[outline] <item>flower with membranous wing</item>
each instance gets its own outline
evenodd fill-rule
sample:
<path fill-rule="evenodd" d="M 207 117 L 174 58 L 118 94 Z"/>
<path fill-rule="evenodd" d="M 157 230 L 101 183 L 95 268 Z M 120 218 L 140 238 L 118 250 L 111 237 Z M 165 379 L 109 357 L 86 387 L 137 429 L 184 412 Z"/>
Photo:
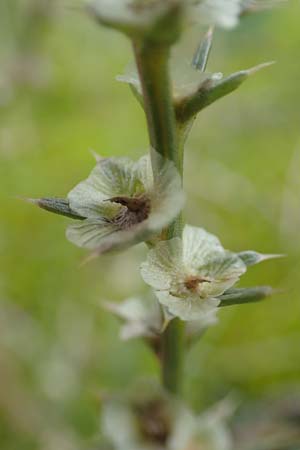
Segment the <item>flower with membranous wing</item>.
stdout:
<path fill-rule="evenodd" d="M 134 386 L 134 391 L 121 396 L 104 399 L 102 414 L 102 427 L 103 435 L 114 450 L 221 450 L 231 450 L 233 444 L 230 431 L 225 423 L 232 414 L 234 406 L 230 399 L 226 399 L 204 412 L 199 416 L 195 414 L 181 402 L 153 384 L 149 381 Z"/>
<path fill-rule="evenodd" d="M 182 239 L 178 238 L 160 242 L 149 252 L 147 260 L 141 265 L 141 273 L 145 282 L 154 288 L 157 297 L 160 303 L 166 307 L 171 314 L 185 320 L 196 320 L 212 314 L 217 308 L 220 303 L 219 297 L 237 282 L 240 276 L 246 272 L 247 262 L 243 260 L 246 253 L 239 255 L 224 249 L 218 238 L 203 229 L 187 225 L 184 229 Z"/>
<path fill-rule="evenodd" d="M 152 348 L 156 353 L 160 354 L 161 348 L 160 346 L 161 342 L 160 338 L 166 326 L 174 317 L 168 314 L 166 308 L 159 304 L 158 300 L 149 296 L 133 297 L 125 299 L 122 303 L 110 302 L 103 303 L 103 307 L 121 320 L 122 324 L 120 331 L 120 339 L 125 340 L 140 338 L 144 339 Z M 204 316 L 199 320 L 188 322 L 185 328 L 185 334 L 186 342 L 191 344 L 197 340 L 207 328 L 217 323 L 216 311 L 214 309 L 211 313 Z"/>
<path fill-rule="evenodd" d="M 204 25 L 216 25 L 223 28 L 229 29 L 235 27 L 238 23 L 240 18 L 243 14 L 261 11 L 272 8 L 274 6 L 281 3 L 282 0 L 190 0 L 190 15 L 192 22 Z"/>
<path fill-rule="evenodd" d="M 159 155 L 155 154 L 156 159 L 160 164 L 159 172 L 154 180 L 149 156 L 144 156 L 136 162 L 124 157 L 116 158 L 103 158 L 97 157 L 97 164 L 88 178 L 77 185 L 68 195 L 66 200 L 56 199 L 44 199 L 32 200 L 37 205 L 52 212 L 68 216 L 79 220 L 75 223 L 68 226 L 66 234 L 68 239 L 76 245 L 90 249 L 99 254 L 116 249 L 121 249 L 152 238 L 175 219 L 183 207 L 184 199 L 180 176 L 173 163 L 168 160 L 163 161 Z"/>
<path fill-rule="evenodd" d="M 198 22 L 204 25 L 216 25 L 220 26 L 224 28 L 231 28 L 237 25 L 240 16 L 243 10 L 243 7 L 245 3 L 245 0 L 201 0 L 195 1 L 191 0 L 191 11 L 194 22 Z"/>
<path fill-rule="evenodd" d="M 183 207 L 184 195 L 181 186 L 181 179 L 173 163 L 169 161 L 162 163 L 160 171 L 154 183 L 150 159 L 148 155 L 135 162 L 127 158 L 107 158 L 99 159 L 96 166 L 86 180 L 78 184 L 68 195 L 69 204 L 71 209 L 86 219 L 67 228 L 67 238 L 78 246 L 85 247 L 103 253 L 114 248 L 129 246 L 138 242 L 148 240 L 165 227 L 176 217 Z"/>
<path fill-rule="evenodd" d="M 231 28 L 237 25 L 239 17 L 247 5 L 253 3 L 253 0 L 149 0 L 94 0 L 89 3 L 91 11 L 100 22 L 104 25 L 119 29 L 133 37 L 149 31 L 154 24 L 165 14 L 176 6 L 180 6 L 187 17 L 192 19 L 192 21 L 204 25 L 216 25 L 225 28 Z"/>
<path fill-rule="evenodd" d="M 174 42 L 179 35 L 180 26 L 182 17 L 181 12 L 185 11 L 186 5 L 185 0 L 90 0 L 88 3 L 88 9 L 92 15 L 100 24 L 117 30 L 124 33 L 134 41 L 144 38 L 160 42 Z"/>

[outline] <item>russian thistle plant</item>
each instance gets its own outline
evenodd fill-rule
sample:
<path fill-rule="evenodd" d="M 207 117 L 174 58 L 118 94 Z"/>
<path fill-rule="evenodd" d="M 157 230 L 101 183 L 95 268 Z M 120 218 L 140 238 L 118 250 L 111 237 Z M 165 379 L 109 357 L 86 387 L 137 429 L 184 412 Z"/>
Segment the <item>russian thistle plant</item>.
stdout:
<path fill-rule="evenodd" d="M 204 449 L 217 450 L 234 448 L 222 419 L 231 412 L 227 404 L 221 404 L 197 418 L 182 402 L 180 396 L 183 379 L 184 354 L 191 343 L 201 336 L 207 327 L 216 323 L 219 308 L 227 306 L 259 301 L 272 294 L 272 288 L 265 286 L 238 288 L 234 287 L 248 267 L 279 255 L 266 255 L 253 251 L 234 252 L 224 249 L 218 238 L 202 228 L 185 224 L 182 214 L 185 201 L 183 186 L 185 144 L 198 113 L 217 100 L 236 90 L 249 76 L 270 64 L 264 64 L 223 77 L 220 73 L 205 72 L 213 40 L 213 25 L 230 28 L 236 24 L 241 15 L 264 6 L 263 3 L 244 0 L 98 0 L 88 5 L 88 12 L 100 24 L 123 33 L 132 43 L 134 62 L 132 69 L 119 79 L 128 83 L 146 115 L 149 137 L 149 153 L 136 161 L 123 157 L 103 158 L 95 153 L 96 165 L 90 175 L 71 190 L 66 198 L 39 198 L 31 201 L 51 212 L 70 217 L 73 221 L 67 228 L 67 238 L 75 244 L 90 250 L 90 257 L 96 257 L 111 251 L 120 251 L 143 241 L 148 248 L 148 254 L 141 266 L 141 276 L 152 289 L 152 296 L 148 298 L 131 297 L 120 304 L 108 303 L 104 306 L 123 320 L 121 335 L 124 339 L 136 337 L 144 339 L 160 361 L 162 386 L 140 385 L 134 392 L 107 398 L 103 412 L 103 432 L 108 442 L 106 447 L 118 450 L 153 450 L 157 449 L 188 450 Z M 195 23 L 211 26 L 199 45 L 189 68 L 177 73 L 170 71 L 171 51 L 187 28 Z M 245 448 L 240 443 L 238 449 Z"/>

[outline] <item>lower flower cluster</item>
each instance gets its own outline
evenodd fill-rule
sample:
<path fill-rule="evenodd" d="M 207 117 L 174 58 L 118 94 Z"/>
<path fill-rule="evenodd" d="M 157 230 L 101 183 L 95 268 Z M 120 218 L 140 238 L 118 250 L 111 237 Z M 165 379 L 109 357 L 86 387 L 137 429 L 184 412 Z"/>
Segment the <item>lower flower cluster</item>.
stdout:
<path fill-rule="evenodd" d="M 107 441 L 107 445 L 111 445 L 113 450 L 227 450 L 232 449 L 232 440 L 230 432 L 226 424 L 226 419 L 231 415 L 233 408 L 232 401 L 223 401 L 200 415 L 196 415 L 180 401 L 149 381 L 135 386 L 134 391 L 120 396 L 106 397 L 103 402 L 102 415 L 102 426 L 103 434 Z"/>

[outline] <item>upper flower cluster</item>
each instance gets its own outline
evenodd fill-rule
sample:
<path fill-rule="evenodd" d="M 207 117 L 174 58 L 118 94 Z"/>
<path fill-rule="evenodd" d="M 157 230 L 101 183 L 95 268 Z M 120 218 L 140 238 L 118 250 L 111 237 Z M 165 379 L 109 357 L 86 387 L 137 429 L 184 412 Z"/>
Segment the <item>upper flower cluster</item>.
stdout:
<path fill-rule="evenodd" d="M 183 23 L 198 23 L 204 25 L 216 25 L 226 28 L 230 28 L 236 25 L 245 5 L 250 0 L 137 0 L 93 0 L 89 2 L 89 9 L 92 14 L 102 25 L 114 28 L 126 34 L 133 39 L 145 38 L 156 41 L 163 41 L 171 43 L 178 38 Z"/>

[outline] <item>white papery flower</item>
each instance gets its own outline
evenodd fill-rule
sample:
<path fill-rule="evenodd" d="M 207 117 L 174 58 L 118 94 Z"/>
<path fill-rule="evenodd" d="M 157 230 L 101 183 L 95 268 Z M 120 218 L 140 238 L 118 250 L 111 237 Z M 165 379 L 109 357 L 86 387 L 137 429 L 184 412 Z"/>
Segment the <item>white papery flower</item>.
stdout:
<path fill-rule="evenodd" d="M 120 331 L 120 338 L 123 340 L 138 338 L 146 339 L 148 343 L 152 346 L 155 351 L 160 351 L 158 347 L 161 335 L 166 326 L 174 317 L 167 312 L 166 308 L 162 307 L 155 298 L 145 297 L 131 297 L 120 303 L 112 302 L 105 302 L 102 306 L 108 311 L 112 313 L 121 320 L 122 324 Z M 214 311 L 198 320 L 189 322 L 185 328 L 186 340 L 191 342 L 198 337 L 209 327 L 218 323 Z"/>
<path fill-rule="evenodd" d="M 195 5 L 193 7 L 191 4 L 191 9 L 190 11 L 193 21 L 200 23 L 204 25 L 217 25 L 226 28 L 232 28 L 238 24 L 239 17 L 243 9 L 244 0 L 208 0 L 192 1 L 190 3 Z"/>
<path fill-rule="evenodd" d="M 199 23 L 203 25 L 216 25 L 228 29 L 235 27 L 238 24 L 240 16 L 245 13 L 257 12 L 269 9 L 285 1 L 286 0 L 190 0 L 190 6 L 189 15 L 192 22 Z"/>
<path fill-rule="evenodd" d="M 104 302 L 104 308 L 109 311 L 122 320 L 123 324 L 120 333 L 120 338 L 126 340 L 140 337 L 154 339 L 160 334 L 163 327 L 163 321 L 164 321 L 162 312 L 158 302 L 152 299 L 135 297 L 131 297 L 120 303 L 110 302 Z"/>
<path fill-rule="evenodd" d="M 202 450 L 228 450 L 232 449 L 231 435 L 226 425 L 226 419 L 232 412 L 232 405 L 227 401 L 221 402 L 199 416 L 195 414 L 181 402 L 157 387 L 147 384 L 135 386 L 135 395 L 109 398 L 104 402 L 102 413 L 102 428 L 104 436 L 113 446 L 114 450 Z"/>
<path fill-rule="evenodd" d="M 68 195 L 70 209 L 85 219 L 69 226 L 66 233 L 69 240 L 79 246 L 95 250 L 100 254 L 116 248 L 122 248 L 150 238 L 169 224 L 176 217 L 183 207 L 184 195 L 181 186 L 181 179 L 173 163 L 169 161 L 161 162 L 161 168 L 154 183 L 150 159 L 148 155 L 135 162 L 127 158 L 110 158 L 98 159 L 97 165 L 86 180 L 78 184 Z M 161 159 L 157 153 L 157 160 Z"/>
<path fill-rule="evenodd" d="M 177 12 L 179 8 L 184 10 L 186 6 L 185 2 L 181 0 L 90 0 L 88 3 L 88 8 L 97 21 L 103 25 L 116 29 L 126 34 L 131 38 L 135 39 L 151 37 L 151 39 L 156 39 L 160 40 L 163 35 L 163 40 L 170 34 L 171 41 L 173 41 L 173 27 L 168 20 L 169 29 L 160 25 L 160 21 L 165 19 L 168 15 L 171 20 L 173 19 L 173 11 Z M 177 20 L 175 20 L 175 29 L 177 29 Z"/>
<path fill-rule="evenodd" d="M 200 228 L 189 226 L 185 226 L 182 237 L 160 242 L 148 253 L 148 257 L 141 267 L 141 273 L 145 282 L 154 288 L 157 297 L 160 303 L 166 307 L 172 315 L 177 316 L 183 320 L 196 320 L 215 313 L 220 302 L 218 297 L 235 284 L 239 278 L 246 270 L 246 265 L 238 255 L 228 251 L 223 248 L 218 238 Z"/>

